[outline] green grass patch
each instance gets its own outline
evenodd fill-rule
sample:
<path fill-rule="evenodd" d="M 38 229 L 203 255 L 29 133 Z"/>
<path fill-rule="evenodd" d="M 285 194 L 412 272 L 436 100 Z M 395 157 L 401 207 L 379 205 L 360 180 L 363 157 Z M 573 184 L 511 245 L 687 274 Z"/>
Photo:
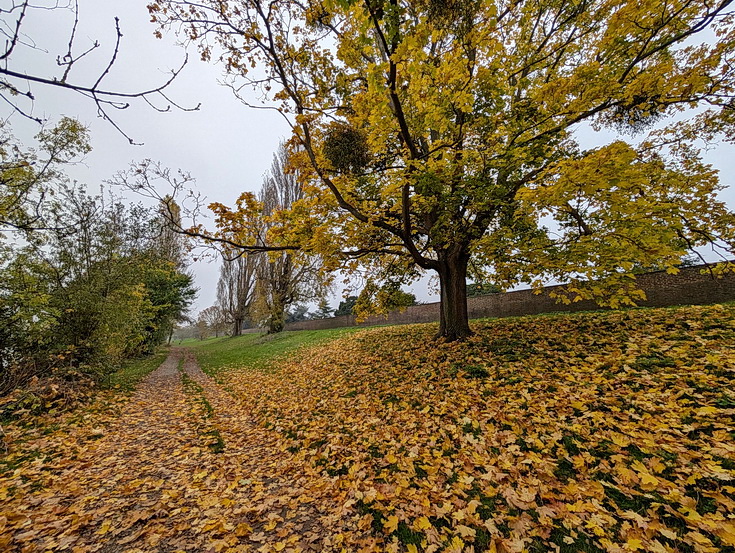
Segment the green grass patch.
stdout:
<path fill-rule="evenodd" d="M 21 452 L 14 455 L 8 455 L 0 456 L 0 476 L 5 476 L 10 474 L 17 469 L 38 459 L 42 459 L 48 455 L 37 448 L 34 448 L 27 451 Z"/>
<path fill-rule="evenodd" d="M 213 340 L 220 340 L 226 336 L 221 337 L 208 337 L 203 339 L 195 338 L 186 338 L 182 340 L 176 340 L 172 341 L 172 345 L 180 345 L 188 347 Z"/>
<path fill-rule="evenodd" d="M 117 371 L 105 376 L 101 383 L 102 389 L 118 389 L 126 392 L 130 392 L 134 389 L 138 382 L 157 368 L 163 363 L 168 355 L 168 351 L 161 351 L 159 353 L 125 362 Z"/>
<path fill-rule="evenodd" d="M 214 414 L 214 410 L 207 398 L 202 387 L 186 373 L 182 369 L 183 361 L 179 363 L 178 369 L 181 375 L 183 386 L 185 391 L 190 397 L 197 413 L 192 415 L 199 418 L 195 421 L 198 432 L 210 450 L 216 454 L 223 453 L 225 449 L 225 443 L 218 428 L 215 425 L 213 420 Z"/>
<path fill-rule="evenodd" d="M 330 341 L 342 336 L 356 332 L 363 329 L 357 328 L 339 328 L 333 329 L 306 331 L 285 331 L 274 335 L 252 334 L 247 334 L 236 337 L 226 337 L 190 343 L 186 345 L 193 350 L 203 371 L 211 375 L 228 368 L 250 368 L 258 370 L 267 370 L 271 368 L 275 360 L 294 352 L 301 347 L 306 347 Z"/>

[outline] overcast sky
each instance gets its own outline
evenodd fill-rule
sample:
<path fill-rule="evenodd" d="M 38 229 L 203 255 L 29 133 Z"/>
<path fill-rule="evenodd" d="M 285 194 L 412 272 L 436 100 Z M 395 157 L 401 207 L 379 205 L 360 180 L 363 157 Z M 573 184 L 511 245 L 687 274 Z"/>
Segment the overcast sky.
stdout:
<path fill-rule="evenodd" d="M 189 63 L 167 92 L 172 99 L 186 107 L 202 106 L 196 112 L 184 112 L 175 109 L 168 113 L 158 113 L 141 101 L 133 101 L 129 109 L 110 112 L 124 131 L 143 146 L 133 146 L 108 123 L 99 118 L 92 102 L 73 92 L 36 85 L 31 88 L 35 96 L 34 116 L 49 117 L 52 123 L 62 115 L 77 118 L 90 128 L 93 150 L 82 164 L 68 170 L 71 176 L 94 190 L 105 180 L 134 161 L 150 158 L 170 167 L 190 172 L 197 180 L 198 188 L 209 198 L 231 205 L 243 190 L 257 191 L 279 141 L 289 135 L 289 128 L 276 112 L 248 109 L 235 99 L 230 90 L 218 84 L 222 73 L 216 65 L 199 61 L 196 51 L 189 54 Z M 171 34 L 160 40 L 153 37 L 154 25 L 150 23 L 145 0 L 80 0 L 80 21 L 76 44 L 77 52 L 85 50 L 97 40 L 102 46 L 82 61 L 71 74 L 69 82 L 91 85 L 107 63 L 115 45 L 115 16 L 119 17 L 123 37 L 117 62 L 104 83 L 104 89 L 131 92 L 157 86 L 166 81 L 172 68 L 178 68 L 186 56 Z M 54 10 L 45 12 L 33 11 L 23 28 L 42 51 L 19 50 L 14 60 L 14 66 L 45 75 L 61 75 L 55 64 L 56 54 L 64 54 L 73 20 L 71 11 Z M 215 303 L 218 263 L 197 262 L 193 266 L 200 292 L 195 311 Z M 15 132 L 28 142 L 39 130 L 37 125 L 16 115 L 11 120 Z M 10 112 L 1 106 L 3 116 Z"/>
<path fill-rule="evenodd" d="M 201 106 L 198 111 L 186 112 L 174 109 L 168 113 L 158 113 L 141 101 L 134 101 L 129 109 L 112 113 L 116 121 L 140 146 L 133 146 L 108 123 L 99 118 L 91 101 L 69 91 L 36 85 L 32 89 L 37 99 L 32 107 L 36 116 L 48 116 L 53 123 L 62 115 L 77 118 L 90 128 L 93 150 L 83 163 L 69 170 L 70 176 L 94 190 L 105 180 L 134 161 L 150 158 L 172 168 L 188 171 L 196 178 L 198 187 L 209 199 L 231 205 L 243 190 L 257 191 L 279 141 L 289 135 L 289 127 L 276 112 L 246 108 L 221 84 L 221 68 L 213 64 L 201 62 L 193 49 L 189 54 L 189 63 L 167 92 L 177 103 L 187 107 Z M 104 83 L 104 88 L 117 91 L 135 92 L 160 85 L 182 62 L 186 53 L 169 34 L 160 40 L 153 37 L 154 25 L 150 23 L 145 0 L 79 0 L 80 19 L 75 48 L 80 53 L 98 40 L 102 46 L 85 58 L 72 73 L 69 81 L 91 86 L 107 63 L 115 44 L 115 17 L 119 17 L 123 38 L 116 64 Z M 25 23 L 24 30 L 36 43 L 37 49 L 19 48 L 13 59 L 13 67 L 48 76 L 61 74 L 55 63 L 56 55 L 64 54 L 74 16 L 69 10 L 33 11 Z M 192 266 L 200 292 L 194 312 L 215 303 L 218 263 L 197 262 Z M 709 154 L 707 160 L 720 169 L 723 183 L 730 186 L 733 173 L 733 149 L 723 147 Z M 16 115 L 10 119 L 16 134 L 28 143 L 39 130 L 37 125 Z M 608 142 L 612 135 L 584 130 L 582 144 L 590 147 Z M 414 290 L 419 300 L 435 300 L 423 281 Z M 735 209 L 735 189 L 731 188 L 722 196 Z M 10 109 L 0 105 L 0 116 L 8 116 Z M 38 0 L 37 4 L 54 3 L 49 0 Z M 331 303 L 334 308 L 339 300 L 332 297 Z M 341 297 L 341 290 L 335 290 L 336 297 Z"/>

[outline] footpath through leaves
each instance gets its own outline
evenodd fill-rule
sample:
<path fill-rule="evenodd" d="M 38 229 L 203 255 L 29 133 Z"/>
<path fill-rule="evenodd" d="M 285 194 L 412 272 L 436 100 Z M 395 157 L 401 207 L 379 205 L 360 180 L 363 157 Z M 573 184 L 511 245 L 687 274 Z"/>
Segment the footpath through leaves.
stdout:
<path fill-rule="evenodd" d="M 30 459 L 22 459 L 12 449 L 0 487 L 0 550 L 21 551 L 250 551 L 252 545 L 272 540 L 277 551 L 289 544 L 303 551 L 314 550 L 310 543 L 321 539 L 317 518 L 299 492 L 298 477 L 286 479 L 274 441 L 278 436 L 254 424 L 248 414 L 201 372 L 193 359 L 180 350 L 173 352 L 162 366 L 149 376 L 129 401 L 119 406 L 117 417 L 107 408 L 103 413 L 87 415 L 86 420 L 68 420 L 56 431 L 19 444 Z M 284 511 L 289 514 L 288 532 L 264 533 L 273 529 L 273 519 L 282 520 Z M 11 442 L 14 435 L 10 431 L 6 439 Z"/>
<path fill-rule="evenodd" d="M 371 329 L 306 350 L 271 369 L 203 366 L 218 382 L 200 372 L 190 353 L 176 351 L 115 414 L 108 408 L 78 420 L 68 417 L 43 431 L 8 425 L 9 463 L 0 483 L 0 548 L 12 551 L 253 551 L 566 552 L 734 552 L 735 544 L 735 305 L 522 318 L 475 323 L 476 335 L 464 343 L 431 343 L 434 325 Z"/>

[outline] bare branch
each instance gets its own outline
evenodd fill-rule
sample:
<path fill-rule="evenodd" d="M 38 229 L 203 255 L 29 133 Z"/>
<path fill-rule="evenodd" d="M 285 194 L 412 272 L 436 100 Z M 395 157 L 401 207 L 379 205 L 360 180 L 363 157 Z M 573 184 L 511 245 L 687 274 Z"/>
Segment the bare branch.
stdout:
<path fill-rule="evenodd" d="M 192 107 L 185 107 L 171 100 L 166 91 L 187 64 L 187 55 L 179 68 L 171 70 L 170 76 L 160 85 L 142 90 L 126 92 L 102 88 L 103 80 L 111 74 L 120 54 L 123 36 L 119 18 L 115 18 L 116 39 L 110 58 L 91 84 L 87 84 L 71 80 L 70 75 L 76 64 L 94 50 L 101 48 L 101 44 L 97 40 L 80 54 L 74 54 L 80 20 L 78 0 L 65 4 L 58 2 L 49 6 L 36 6 L 25 0 L 19 4 L 14 4 L 8 9 L 0 9 L 0 18 L 7 16 L 13 23 L 0 22 L 6 27 L 0 32 L 7 37 L 5 50 L 0 56 L 0 89 L 8 90 L 13 97 L 3 96 L 3 100 L 11 105 L 13 111 L 36 122 L 44 122 L 43 118 L 32 115 L 32 110 L 24 109 L 19 102 L 20 97 L 32 102 L 36 99 L 31 89 L 32 84 L 69 90 L 90 99 L 97 107 L 98 115 L 110 124 L 132 144 L 136 143 L 122 129 L 106 109 L 111 108 L 120 110 L 128 108 L 130 100 L 140 99 L 159 112 L 170 111 L 171 107 L 184 111 L 193 111 L 199 109 L 199 105 Z M 38 49 L 32 44 L 27 44 L 22 40 L 24 24 L 28 22 L 32 10 L 55 10 L 58 9 L 71 9 L 73 16 L 68 42 L 65 47 L 65 53 L 56 56 L 56 64 L 63 69 L 60 75 L 42 74 L 18 67 L 19 61 L 14 63 L 14 54 L 18 54 L 18 47 L 22 45 L 29 48 Z M 162 99 L 167 105 L 164 109 L 156 105 L 156 98 Z M 21 89 L 27 87 L 27 92 Z"/>

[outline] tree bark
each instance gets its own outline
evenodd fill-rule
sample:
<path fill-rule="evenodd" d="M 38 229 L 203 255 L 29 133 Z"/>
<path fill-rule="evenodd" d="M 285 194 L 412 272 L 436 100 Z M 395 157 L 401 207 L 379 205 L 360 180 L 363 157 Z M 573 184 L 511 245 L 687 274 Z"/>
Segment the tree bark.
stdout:
<path fill-rule="evenodd" d="M 243 323 L 243 319 L 236 318 L 234 321 L 233 332 L 233 336 L 237 336 L 241 335 Z"/>
<path fill-rule="evenodd" d="M 275 295 L 273 301 L 271 308 L 271 314 L 269 320 L 269 328 L 268 333 L 273 334 L 278 333 L 283 331 L 285 327 L 285 302 L 282 298 Z"/>
<path fill-rule="evenodd" d="M 469 325 L 468 318 L 466 285 L 468 264 L 470 256 L 463 251 L 450 251 L 439 253 L 437 271 L 439 275 L 441 295 L 440 306 L 440 328 L 437 338 L 442 338 L 448 341 L 462 340 L 472 335 Z"/>

